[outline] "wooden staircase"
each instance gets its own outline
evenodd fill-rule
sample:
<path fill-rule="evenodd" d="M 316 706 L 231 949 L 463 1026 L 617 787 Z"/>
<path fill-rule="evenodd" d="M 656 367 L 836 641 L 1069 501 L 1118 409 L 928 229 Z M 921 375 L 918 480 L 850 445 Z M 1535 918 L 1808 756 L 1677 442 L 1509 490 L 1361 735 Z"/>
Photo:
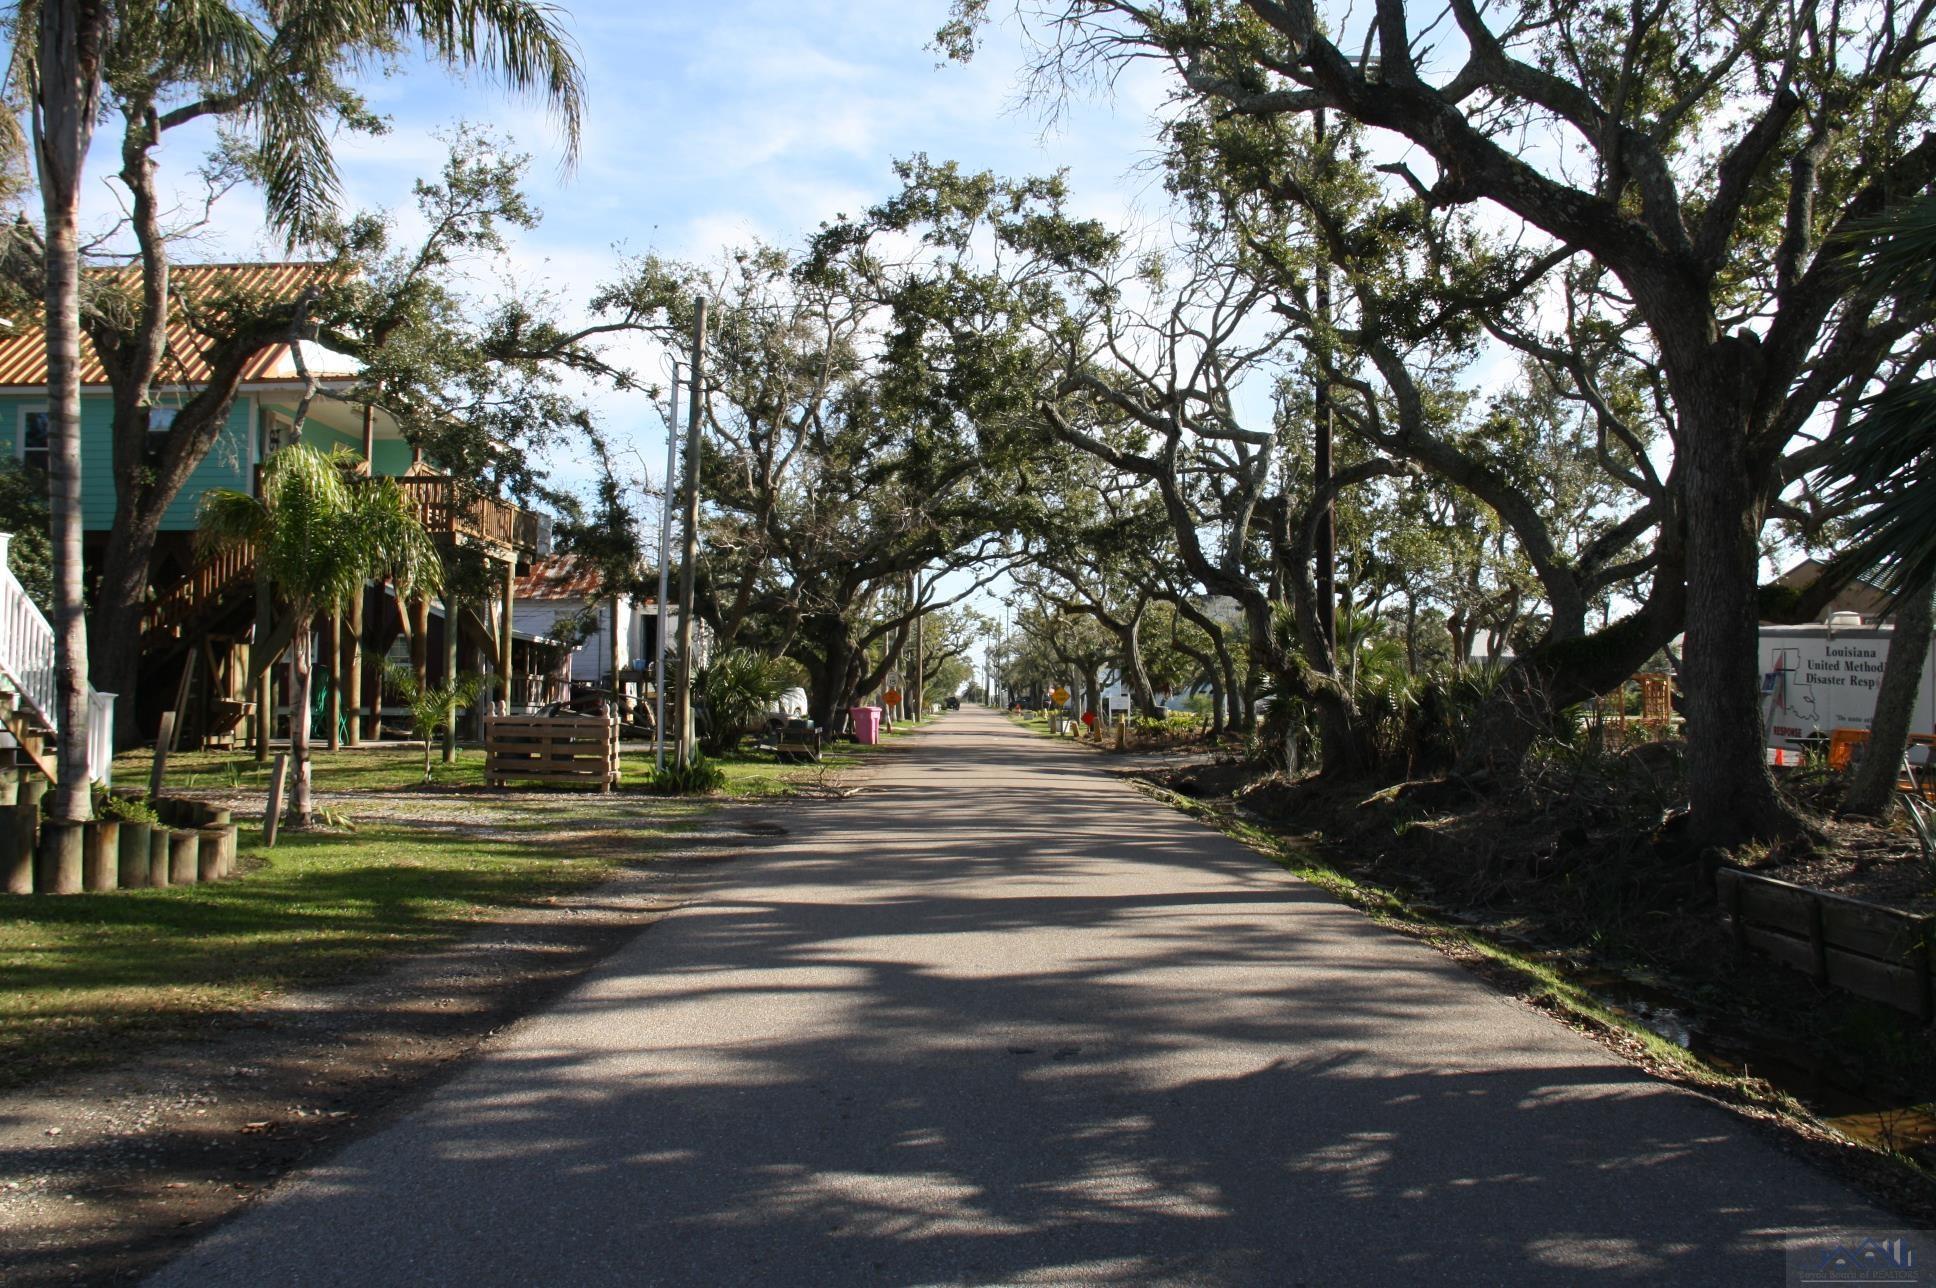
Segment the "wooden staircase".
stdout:
<path fill-rule="evenodd" d="M 53 629 L 6 564 L 8 534 L 0 534 L 0 724 L 27 761 L 52 782 L 57 779 L 57 762 L 47 745 L 60 739 L 58 694 L 55 679 L 55 643 Z M 87 741 L 90 780 L 106 784 L 112 773 L 114 695 L 97 693 L 90 685 L 88 726 L 75 734 Z"/>
<path fill-rule="evenodd" d="M 179 641 L 190 633 L 189 628 L 204 621 L 240 592 L 253 593 L 256 562 L 255 549 L 246 546 L 222 550 L 201 561 L 186 578 L 159 596 L 149 608 L 141 628 L 144 652 L 166 646 L 169 641 Z"/>
<path fill-rule="evenodd" d="M 19 707 L 14 692 L 0 692 L 0 725 L 14 740 L 14 751 L 32 765 L 51 782 L 57 780 L 57 767 L 46 746 L 47 732 L 30 712 Z"/>

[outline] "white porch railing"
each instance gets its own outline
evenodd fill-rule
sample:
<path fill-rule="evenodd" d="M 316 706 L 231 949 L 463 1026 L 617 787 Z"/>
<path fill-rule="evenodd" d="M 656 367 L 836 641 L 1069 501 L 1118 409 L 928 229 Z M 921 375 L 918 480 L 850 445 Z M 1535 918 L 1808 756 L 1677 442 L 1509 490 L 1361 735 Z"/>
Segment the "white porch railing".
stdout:
<path fill-rule="evenodd" d="M 19 583 L 8 562 L 10 534 L 0 533 L 0 675 L 44 728 L 60 737 L 55 666 L 55 631 Z M 98 693 L 90 685 L 87 737 L 90 780 L 106 784 L 110 781 L 113 750 L 113 694 Z"/>

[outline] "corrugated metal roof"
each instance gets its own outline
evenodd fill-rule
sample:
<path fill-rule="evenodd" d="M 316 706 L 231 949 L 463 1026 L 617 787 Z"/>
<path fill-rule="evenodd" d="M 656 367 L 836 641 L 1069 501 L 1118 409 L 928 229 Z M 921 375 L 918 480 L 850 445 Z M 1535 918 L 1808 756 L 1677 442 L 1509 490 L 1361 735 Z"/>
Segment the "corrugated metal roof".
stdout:
<path fill-rule="evenodd" d="M 559 555 L 532 560 L 529 573 L 516 579 L 514 594 L 517 599 L 550 600 L 597 598 L 602 592 L 602 580 L 596 568 L 569 555 Z"/>
<path fill-rule="evenodd" d="M 531 561 L 529 573 L 517 578 L 514 587 L 515 598 L 540 600 L 595 599 L 603 595 L 602 578 L 594 567 L 582 564 L 575 556 L 566 554 L 540 557 Z M 639 597 L 632 602 L 637 611 L 656 611 L 656 597 Z"/>
<path fill-rule="evenodd" d="M 202 303 L 206 309 L 217 310 L 226 296 L 290 299 L 307 285 L 341 276 L 342 269 L 319 261 L 175 265 L 170 268 L 170 287 L 177 299 L 167 332 L 167 354 L 157 375 L 158 385 L 198 386 L 207 380 L 210 370 L 202 354 L 207 339 L 191 322 L 180 302 Z M 0 333 L 0 387 L 44 387 L 47 382 L 46 352 L 38 311 L 31 315 L 11 318 L 12 327 Z M 242 377 L 249 382 L 295 378 L 285 358 L 288 345 L 276 344 L 255 355 Z M 91 286 L 138 289 L 138 269 L 131 266 L 92 268 L 85 272 Z M 106 385 L 106 374 L 92 345 L 83 338 L 81 384 Z M 343 375 L 340 371 L 320 372 L 312 361 L 310 370 L 318 375 Z"/>

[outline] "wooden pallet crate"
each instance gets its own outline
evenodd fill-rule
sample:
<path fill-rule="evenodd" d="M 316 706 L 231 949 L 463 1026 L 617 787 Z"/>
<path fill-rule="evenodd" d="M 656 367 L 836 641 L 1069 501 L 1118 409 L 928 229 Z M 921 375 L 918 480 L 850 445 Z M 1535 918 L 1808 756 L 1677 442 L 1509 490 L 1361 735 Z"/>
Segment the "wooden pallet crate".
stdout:
<path fill-rule="evenodd" d="M 487 785 L 501 787 L 512 781 L 553 783 L 611 790 L 619 783 L 619 724 L 616 719 L 579 716 L 504 716 L 487 718 L 485 732 L 486 761 L 485 778 Z"/>

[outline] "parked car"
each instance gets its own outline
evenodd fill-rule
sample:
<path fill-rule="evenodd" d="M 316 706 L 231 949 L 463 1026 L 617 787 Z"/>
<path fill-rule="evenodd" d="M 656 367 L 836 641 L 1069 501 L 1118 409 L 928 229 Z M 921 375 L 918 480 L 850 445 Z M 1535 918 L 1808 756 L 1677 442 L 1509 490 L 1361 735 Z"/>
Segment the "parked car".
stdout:
<path fill-rule="evenodd" d="M 949 711 L 958 711 L 961 705 L 959 697 L 951 695 L 944 702 L 944 708 Z"/>

